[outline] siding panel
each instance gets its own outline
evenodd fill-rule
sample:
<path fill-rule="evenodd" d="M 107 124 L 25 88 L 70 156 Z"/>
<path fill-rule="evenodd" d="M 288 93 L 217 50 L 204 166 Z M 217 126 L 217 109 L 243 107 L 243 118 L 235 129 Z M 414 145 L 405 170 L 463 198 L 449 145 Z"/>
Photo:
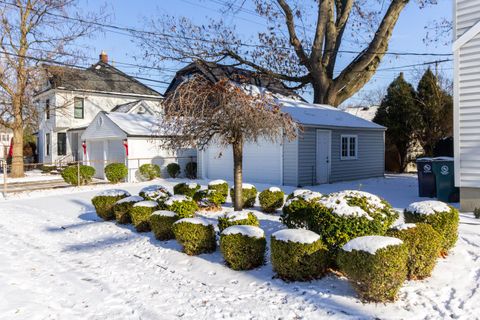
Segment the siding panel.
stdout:
<path fill-rule="evenodd" d="M 298 184 L 298 138 L 292 141 L 288 141 L 286 138 L 283 144 L 283 185 L 297 186 Z"/>

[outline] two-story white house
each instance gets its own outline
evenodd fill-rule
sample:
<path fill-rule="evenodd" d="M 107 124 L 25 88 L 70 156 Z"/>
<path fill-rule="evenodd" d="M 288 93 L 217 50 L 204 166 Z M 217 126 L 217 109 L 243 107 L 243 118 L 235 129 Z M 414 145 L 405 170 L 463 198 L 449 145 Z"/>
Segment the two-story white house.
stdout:
<path fill-rule="evenodd" d="M 0 127 L 0 159 L 6 159 L 8 156 L 9 149 L 11 142 L 12 137 L 13 139 L 13 133 L 11 129 L 1 126 Z"/>
<path fill-rule="evenodd" d="M 38 147 L 39 163 L 58 164 L 83 159 L 83 151 L 81 137 L 87 127 L 100 111 L 145 114 L 154 114 L 160 111 L 162 95 L 154 90 L 109 64 L 107 53 L 102 52 L 97 63 L 86 69 L 58 66 L 44 66 L 46 78 L 45 86 L 35 97 L 41 120 L 39 124 L 38 137 Z"/>

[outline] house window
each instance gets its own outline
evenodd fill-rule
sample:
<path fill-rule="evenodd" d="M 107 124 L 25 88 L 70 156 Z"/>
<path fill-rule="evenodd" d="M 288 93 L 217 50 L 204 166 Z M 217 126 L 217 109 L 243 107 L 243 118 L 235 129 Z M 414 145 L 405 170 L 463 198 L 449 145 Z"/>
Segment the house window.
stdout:
<path fill-rule="evenodd" d="M 45 152 L 48 157 L 50 154 L 50 146 L 51 142 L 50 137 L 50 133 L 46 133 L 45 138 Z"/>
<path fill-rule="evenodd" d="M 62 133 L 60 132 L 58 133 L 57 134 L 57 154 L 62 156 L 66 155 L 67 148 L 66 143 L 67 145 L 66 137 L 66 133 Z"/>
<path fill-rule="evenodd" d="M 74 118 L 77 119 L 84 119 L 84 99 L 82 98 L 75 97 L 74 100 Z"/>
<path fill-rule="evenodd" d="M 48 98 L 45 102 L 45 111 L 47 121 L 49 118 L 50 120 L 50 101 Z"/>
<path fill-rule="evenodd" d="M 341 135 L 341 160 L 350 160 L 357 159 L 358 157 L 358 137 L 355 135 Z"/>

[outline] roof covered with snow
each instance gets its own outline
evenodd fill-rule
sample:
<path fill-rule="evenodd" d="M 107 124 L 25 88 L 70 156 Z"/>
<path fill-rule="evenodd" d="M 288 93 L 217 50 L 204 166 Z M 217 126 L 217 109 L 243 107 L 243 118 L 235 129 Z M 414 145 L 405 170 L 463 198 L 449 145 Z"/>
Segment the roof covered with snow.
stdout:
<path fill-rule="evenodd" d="M 361 118 L 369 121 L 373 121 L 373 117 L 374 118 L 379 107 L 374 105 L 372 106 L 363 106 L 347 107 L 342 109 L 343 111 Z"/>
<path fill-rule="evenodd" d="M 158 122 L 158 118 L 155 116 L 144 114 L 136 114 L 116 112 L 109 112 L 104 114 L 108 118 L 123 131 L 129 136 L 158 136 L 162 134 L 159 130 Z"/>

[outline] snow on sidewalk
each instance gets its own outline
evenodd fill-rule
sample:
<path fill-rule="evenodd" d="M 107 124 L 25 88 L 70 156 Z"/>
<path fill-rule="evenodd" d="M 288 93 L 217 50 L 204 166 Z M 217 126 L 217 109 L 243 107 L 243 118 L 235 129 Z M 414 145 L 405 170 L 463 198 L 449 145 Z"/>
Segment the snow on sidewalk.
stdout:
<path fill-rule="evenodd" d="M 100 222 L 93 210 L 90 200 L 97 191 L 75 192 L 57 190 L 56 193 L 36 194 L 36 198 L 24 197 L 0 202 L 0 301 L 0 319 L 217 319 L 222 318 L 245 319 L 315 319 L 330 317 L 336 319 L 368 319 L 377 317 L 383 319 L 443 319 L 447 318 L 476 319 L 480 313 L 480 222 L 469 215 L 462 215 L 459 242 L 451 255 L 445 260 L 440 260 L 431 279 L 406 283 L 397 302 L 393 304 L 362 304 L 346 280 L 331 276 L 316 281 L 287 283 L 275 278 L 270 263 L 256 270 L 240 272 L 231 270 L 224 265 L 220 252 L 191 257 L 181 253 L 179 245 L 174 241 L 161 242 L 154 239 L 151 233 L 137 234 L 131 226 L 119 226 L 112 222 Z M 346 189 L 361 189 L 384 197 L 399 209 L 418 199 L 416 195 L 416 180 L 410 176 L 390 176 L 385 179 L 372 179 L 356 182 L 317 186 L 315 190 L 324 193 Z M 258 213 L 267 237 L 283 227 L 275 216 Z M 146 184 L 124 185 L 120 187 L 134 194 Z M 172 181 L 160 181 L 171 189 Z M 268 186 L 257 185 L 258 191 Z M 289 193 L 293 188 L 283 188 Z"/>

